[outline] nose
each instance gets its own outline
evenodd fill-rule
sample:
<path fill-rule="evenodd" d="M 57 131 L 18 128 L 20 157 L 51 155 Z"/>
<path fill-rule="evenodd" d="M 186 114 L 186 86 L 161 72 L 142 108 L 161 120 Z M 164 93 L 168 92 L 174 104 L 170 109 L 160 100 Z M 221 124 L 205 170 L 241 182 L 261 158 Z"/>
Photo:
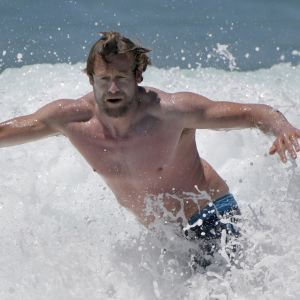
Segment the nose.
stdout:
<path fill-rule="evenodd" d="M 119 88 L 115 80 L 111 80 L 108 91 L 109 93 L 114 94 L 118 92 L 119 92 Z"/>

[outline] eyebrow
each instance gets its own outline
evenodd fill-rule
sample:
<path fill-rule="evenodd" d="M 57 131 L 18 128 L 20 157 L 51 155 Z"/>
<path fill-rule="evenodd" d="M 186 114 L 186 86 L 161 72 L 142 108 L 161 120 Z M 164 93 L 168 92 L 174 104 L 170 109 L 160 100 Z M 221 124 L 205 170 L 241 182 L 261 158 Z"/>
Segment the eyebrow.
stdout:
<path fill-rule="evenodd" d="M 114 75 L 116 76 L 123 75 L 127 75 L 132 72 L 130 71 L 132 70 L 127 70 L 129 71 L 119 71 Z M 97 74 L 94 74 L 94 76 L 100 77 L 104 77 L 108 76 L 107 77 L 111 75 L 108 75 L 105 71 L 101 71 Z"/>

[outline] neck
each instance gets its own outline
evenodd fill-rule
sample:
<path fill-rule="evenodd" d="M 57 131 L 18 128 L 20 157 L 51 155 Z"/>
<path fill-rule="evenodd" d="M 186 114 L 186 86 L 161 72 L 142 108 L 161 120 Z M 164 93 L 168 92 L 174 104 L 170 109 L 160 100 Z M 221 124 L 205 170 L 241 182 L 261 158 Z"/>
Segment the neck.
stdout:
<path fill-rule="evenodd" d="M 139 104 L 140 104 L 138 99 L 137 96 L 136 96 L 128 112 L 124 116 L 120 117 L 111 117 L 99 109 L 98 110 L 98 114 L 99 118 L 107 131 L 113 138 L 124 137 L 128 134 L 130 128 L 136 118 L 137 112 L 138 112 Z"/>

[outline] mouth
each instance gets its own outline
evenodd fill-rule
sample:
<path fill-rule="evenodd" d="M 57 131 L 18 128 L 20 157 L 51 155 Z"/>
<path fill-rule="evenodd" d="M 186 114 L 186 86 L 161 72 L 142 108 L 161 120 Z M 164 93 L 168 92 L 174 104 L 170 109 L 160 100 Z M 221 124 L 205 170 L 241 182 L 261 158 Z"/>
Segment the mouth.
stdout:
<path fill-rule="evenodd" d="M 122 98 L 109 98 L 106 100 L 109 104 L 110 103 L 116 104 L 122 101 Z"/>

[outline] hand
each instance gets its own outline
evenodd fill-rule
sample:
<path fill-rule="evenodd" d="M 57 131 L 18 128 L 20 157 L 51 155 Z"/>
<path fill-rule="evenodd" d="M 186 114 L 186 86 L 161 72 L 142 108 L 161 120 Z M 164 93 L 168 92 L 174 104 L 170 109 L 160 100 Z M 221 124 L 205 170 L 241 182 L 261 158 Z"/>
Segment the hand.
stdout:
<path fill-rule="evenodd" d="M 276 153 L 276 151 L 279 155 L 281 160 L 285 163 L 287 162 L 286 151 L 288 151 L 292 158 L 295 159 L 297 158 L 297 153 L 295 153 L 300 151 L 300 147 L 298 141 L 300 137 L 300 130 L 299 130 L 292 126 L 284 126 L 280 131 L 280 132 L 277 136 L 277 137 L 272 146 L 269 150 L 269 154 L 272 155 Z"/>

